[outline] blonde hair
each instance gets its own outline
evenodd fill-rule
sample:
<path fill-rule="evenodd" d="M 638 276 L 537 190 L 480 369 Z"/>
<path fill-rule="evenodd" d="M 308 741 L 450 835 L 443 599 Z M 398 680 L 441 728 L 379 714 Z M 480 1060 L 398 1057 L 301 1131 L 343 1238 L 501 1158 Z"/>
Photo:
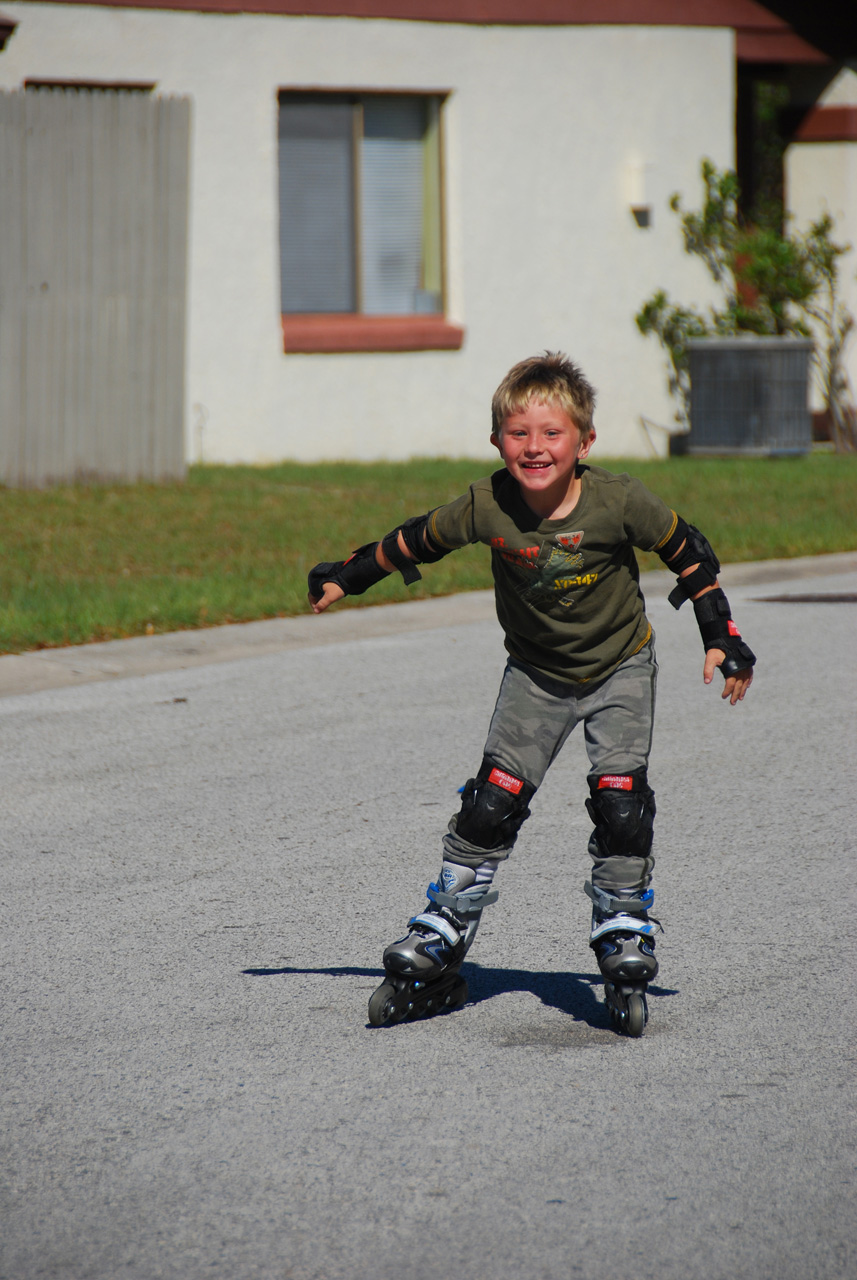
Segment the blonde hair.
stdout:
<path fill-rule="evenodd" d="M 492 398 L 492 433 L 499 437 L 504 422 L 509 417 L 524 410 L 533 401 L 557 405 L 570 417 L 580 431 L 581 441 L 585 443 L 594 431 L 593 416 L 596 392 L 578 367 L 564 353 L 545 351 L 542 355 L 529 358 L 516 364 L 506 375 Z"/>

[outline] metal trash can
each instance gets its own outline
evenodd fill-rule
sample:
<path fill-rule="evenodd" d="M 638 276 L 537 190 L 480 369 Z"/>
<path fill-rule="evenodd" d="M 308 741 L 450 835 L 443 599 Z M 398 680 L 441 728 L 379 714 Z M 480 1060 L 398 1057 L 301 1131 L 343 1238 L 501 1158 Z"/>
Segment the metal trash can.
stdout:
<path fill-rule="evenodd" d="M 812 447 L 812 423 L 808 400 L 809 366 L 813 343 L 807 338 L 745 336 L 737 338 L 699 338 L 688 342 L 691 388 L 691 427 L 685 450 L 691 454 L 737 454 L 753 456 L 803 454 Z"/>

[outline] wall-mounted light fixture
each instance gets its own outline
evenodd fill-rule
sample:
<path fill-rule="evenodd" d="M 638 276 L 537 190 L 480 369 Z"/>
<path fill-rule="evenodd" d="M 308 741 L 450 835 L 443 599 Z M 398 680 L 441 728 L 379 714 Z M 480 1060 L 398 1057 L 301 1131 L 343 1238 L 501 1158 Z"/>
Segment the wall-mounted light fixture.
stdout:
<path fill-rule="evenodd" d="M 652 209 L 650 185 L 651 164 L 636 158 L 627 162 L 625 173 L 626 196 L 633 217 L 638 227 L 649 228 L 652 223 Z"/>
<path fill-rule="evenodd" d="M 18 25 L 14 19 L 4 14 L 0 13 L 0 51 L 2 51 Z"/>

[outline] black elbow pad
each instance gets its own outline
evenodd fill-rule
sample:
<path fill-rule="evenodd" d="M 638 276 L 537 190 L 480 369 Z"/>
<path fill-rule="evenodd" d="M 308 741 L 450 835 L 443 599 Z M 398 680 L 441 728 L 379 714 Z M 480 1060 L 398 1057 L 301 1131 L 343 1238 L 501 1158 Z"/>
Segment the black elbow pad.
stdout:
<path fill-rule="evenodd" d="M 401 527 L 401 531 L 408 549 L 419 563 L 435 563 L 451 552 L 449 548 L 438 550 L 430 540 L 427 531 L 428 521 L 436 508 L 425 515 L 408 519 Z"/>
<path fill-rule="evenodd" d="M 683 602 L 708 587 L 715 586 L 721 565 L 708 540 L 695 526 L 688 524 L 679 516 L 674 530 L 657 552 L 671 570 L 679 574 L 696 564 L 693 572 L 678 578 L 677 584 L 668 597 L 674 608 L 678 609 Z"/>
<path fill-rule="evenodd" d="M 420 563 L 434 563 L 449 553 L 449 549 L 438 551 L 429 540 L 426 531 L 431 512 L 426 515 L 410 518 L 382 539 L 382 548 L 385 555 L 401 573 L 407 585 L 422 579 L 416 565 Z M 410 555 L 404 555 L 399 545 L 400 533 Z"/>
<path fill-rule="evenodd" d="M 405 583 L 409 585 L 420 580 L 421 575 L 414 561 L 401 551 L 398 540 L 399 528 L 385 535 L 381 542 L 382 551 L 393 565 L 399 570 Z"/>

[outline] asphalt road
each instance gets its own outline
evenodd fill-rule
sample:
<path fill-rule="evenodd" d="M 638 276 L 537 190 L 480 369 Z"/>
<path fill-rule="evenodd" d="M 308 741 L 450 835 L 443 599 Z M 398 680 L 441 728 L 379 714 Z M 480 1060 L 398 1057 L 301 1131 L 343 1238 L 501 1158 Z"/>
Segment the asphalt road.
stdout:
<path fill-rule="evenodd" d="M 539 793 L 467 965 L 471 1003 L 442 1018 L 373 1031 L 365 1019 L 384 944 L 400 935 L 439 866 L 439 840 L 461 785 L 476 769 L 504 657 L 484 595 L 275 624 L 80 651 L 35 661 L 0 658 L 4 978 L 3 982 L 2 1280 L 430 1280 L 842 1280 L 857 1275 L 857 1215 L 854 1195 L 856 610 L 855 603 L 759 600 L 774 595 L 857 595 L 857 557 L 724 574 L 738 621 L 761 662 L 746 704 L 732 709 L 701 684 L 702 652 L 690 609 L 671 611 L 659 576 L 647 583 L 662 675 L 651 779 L 658 795 L 656 912 L 665 925 L 646 1036 L 631 1042 L 610 1031 L 588 937 L 584 744 L 572 739 Z"/>

